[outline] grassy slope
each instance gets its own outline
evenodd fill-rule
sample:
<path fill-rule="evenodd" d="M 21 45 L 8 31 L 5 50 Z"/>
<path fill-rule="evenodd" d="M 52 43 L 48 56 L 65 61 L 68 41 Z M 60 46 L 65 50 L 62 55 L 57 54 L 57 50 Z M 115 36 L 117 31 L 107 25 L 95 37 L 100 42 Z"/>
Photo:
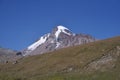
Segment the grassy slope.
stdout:
<path fill-rule="evenodd" d="M 12 63 L 5 64 L 1 64 L 0 67 L 0 80 L 119 80 L 120 78 L 120 58 L 116 63 L 116 67 L 110 70 L 103 72 L 97 71 L 89 74 L 85 72 L 83 70 L 86 65 L 96 59 L 101 57 L 103 53 L 104 54 L 105 54 L 112 49 L 117 46 L 120 46 L 120 37 L 114 37 L 116 38 L 106 39 L 108 40 L 99 41 L 92 43 L 86 44 L 84 45 L 71 47 L 62 49 L 49 53 L 41 55 L 27 57 L 27 58 L 20 59 L 18 64 L 10 64 Z"/>

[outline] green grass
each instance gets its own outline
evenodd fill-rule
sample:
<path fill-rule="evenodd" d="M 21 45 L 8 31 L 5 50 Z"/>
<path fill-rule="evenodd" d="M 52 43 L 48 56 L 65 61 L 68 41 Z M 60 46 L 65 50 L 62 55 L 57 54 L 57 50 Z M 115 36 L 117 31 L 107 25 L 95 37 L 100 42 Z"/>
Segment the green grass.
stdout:
<path fill-rule="evenodd" d="M 38 75 L 33 76 L 29 77 L 18 76 L 12 75 L 2 75 L 2 77 L 0 77 L 0 80 L 119 80 L 120 79 L 120 75 L 118 73 L 116 76 L 116 73 L 108 72 L 95 72 L 97 73 L 92 74 L 94 73 L 90 74 L 86 74 L 72 73 L 57 74 L 43 75 L 42 76 Z"/>
<path fill-rule="evenodd" d="M 90 72 L 90 73 L 85 70 L 84 71 L 84 67 L 94 60 L 95 60 L 106 54 L 108 54 L 108 52 L 117 46 L 120 46 L 120 37 L 116 37 L 114 38 L 108 39 L 91 43 L 78 46 L 75 46 L 58 50 L 56 51 L 40 55 L 25 57 L 27 58 L 23 58 L 18 61 L 20 63 L 16 64 L 9 63 L 7 64 L 0 64 L 0 80 L 120 80 L 120 59 L 115 63 L 116 65 L 116 67 L 112 69 L 108 70 L 104 72 L 98 71 Z M 73 68 L 72 69 L 72 70 L 69 69 Z"/>

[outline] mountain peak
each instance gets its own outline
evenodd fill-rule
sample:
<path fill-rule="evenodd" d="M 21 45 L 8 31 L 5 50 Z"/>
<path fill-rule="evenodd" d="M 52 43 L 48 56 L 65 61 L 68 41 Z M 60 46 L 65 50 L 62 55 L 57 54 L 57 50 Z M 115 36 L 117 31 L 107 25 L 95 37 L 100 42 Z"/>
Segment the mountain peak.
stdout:
<path fill-rule="evenodd" d="M 61 32 L 68 35 L 71 35 L 71 33 L 69 29 L 61 25 L 57 26 L 57 29 L 55 33 L 56 38 L 58 38 L 58 36 L 59 36 Z"/>
<path fill-rule="evenodd" d="M 56 27 L 61 30 L 66 30 L 64 29 L 69 30 L 69 29 L 64 26 L 60 25 Z"/>
<path fill-rule="evenodd" d="M 86 43 L 95 41 L 96 40 L 92 37 L 89 37 L 89 35 L 84 35 L 78 34 L 78 35 L 73 33 L 67 28 L 61 25 L 60 25 L 56 27 L 55 27 L 52 32 L 45 35 L 39 38 L 39 40 L 32 44 L 33 45 L 28 46 L 26 50 L 24 50 L 24 56 L 29 55 L 33 55 L 40 54 L 56 50 L 57 49 L 63 48 L 75 45 L 85 44 Z"/>

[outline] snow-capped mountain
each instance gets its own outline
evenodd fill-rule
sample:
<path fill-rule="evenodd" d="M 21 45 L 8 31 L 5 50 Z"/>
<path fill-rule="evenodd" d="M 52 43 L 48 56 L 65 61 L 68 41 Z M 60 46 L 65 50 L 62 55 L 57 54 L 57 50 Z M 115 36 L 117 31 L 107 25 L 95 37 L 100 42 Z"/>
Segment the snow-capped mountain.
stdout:
<path fill-rule="evenodd" d="M 86 43 L 95 41 L 95 38 L 91 37 L 93 36 L 82 34 L 78 34 L 72 33 L 69 29 L 65 27 L 60 25 L 60 26 L 55 27 L 51 33 L 46 34 L 43 36 L 37 41 L 31 45 L 25 50 L 24 51 L 24 56 L 31 55 L 42 54 L 48 52 L 53 51 L 57 49 L 63 48 L 76 45 L 84 44 Z"/>

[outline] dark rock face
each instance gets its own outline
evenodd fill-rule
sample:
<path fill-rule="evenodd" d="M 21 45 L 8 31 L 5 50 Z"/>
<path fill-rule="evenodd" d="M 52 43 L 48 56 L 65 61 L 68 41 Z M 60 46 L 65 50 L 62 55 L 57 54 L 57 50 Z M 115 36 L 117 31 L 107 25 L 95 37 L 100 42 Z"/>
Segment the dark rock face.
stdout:
<path fill-rule="evenodd" d="M 16 54 L 17 56 L 22 55 L 22 52 L 17 52 Z"/>
<path fill-rule="evenodd" d="M 29 55 L 43 54 L 44 53 L 56 50 L 57 49 L 63 48 L 71 46 L 79 45 L 84 44 L 91 42 L 94 42 L 95 40 L 95 38 L 91 37 L 93 36 L 82 34 L 76 34 L 72 33 L 69 29 L 63 26 L 58 26 L 52 30 L 52 32 L 47 34 L 42 37 L 36 42 L 34 43 L 30 46 L 24 51 L 24 56 Z"/>

